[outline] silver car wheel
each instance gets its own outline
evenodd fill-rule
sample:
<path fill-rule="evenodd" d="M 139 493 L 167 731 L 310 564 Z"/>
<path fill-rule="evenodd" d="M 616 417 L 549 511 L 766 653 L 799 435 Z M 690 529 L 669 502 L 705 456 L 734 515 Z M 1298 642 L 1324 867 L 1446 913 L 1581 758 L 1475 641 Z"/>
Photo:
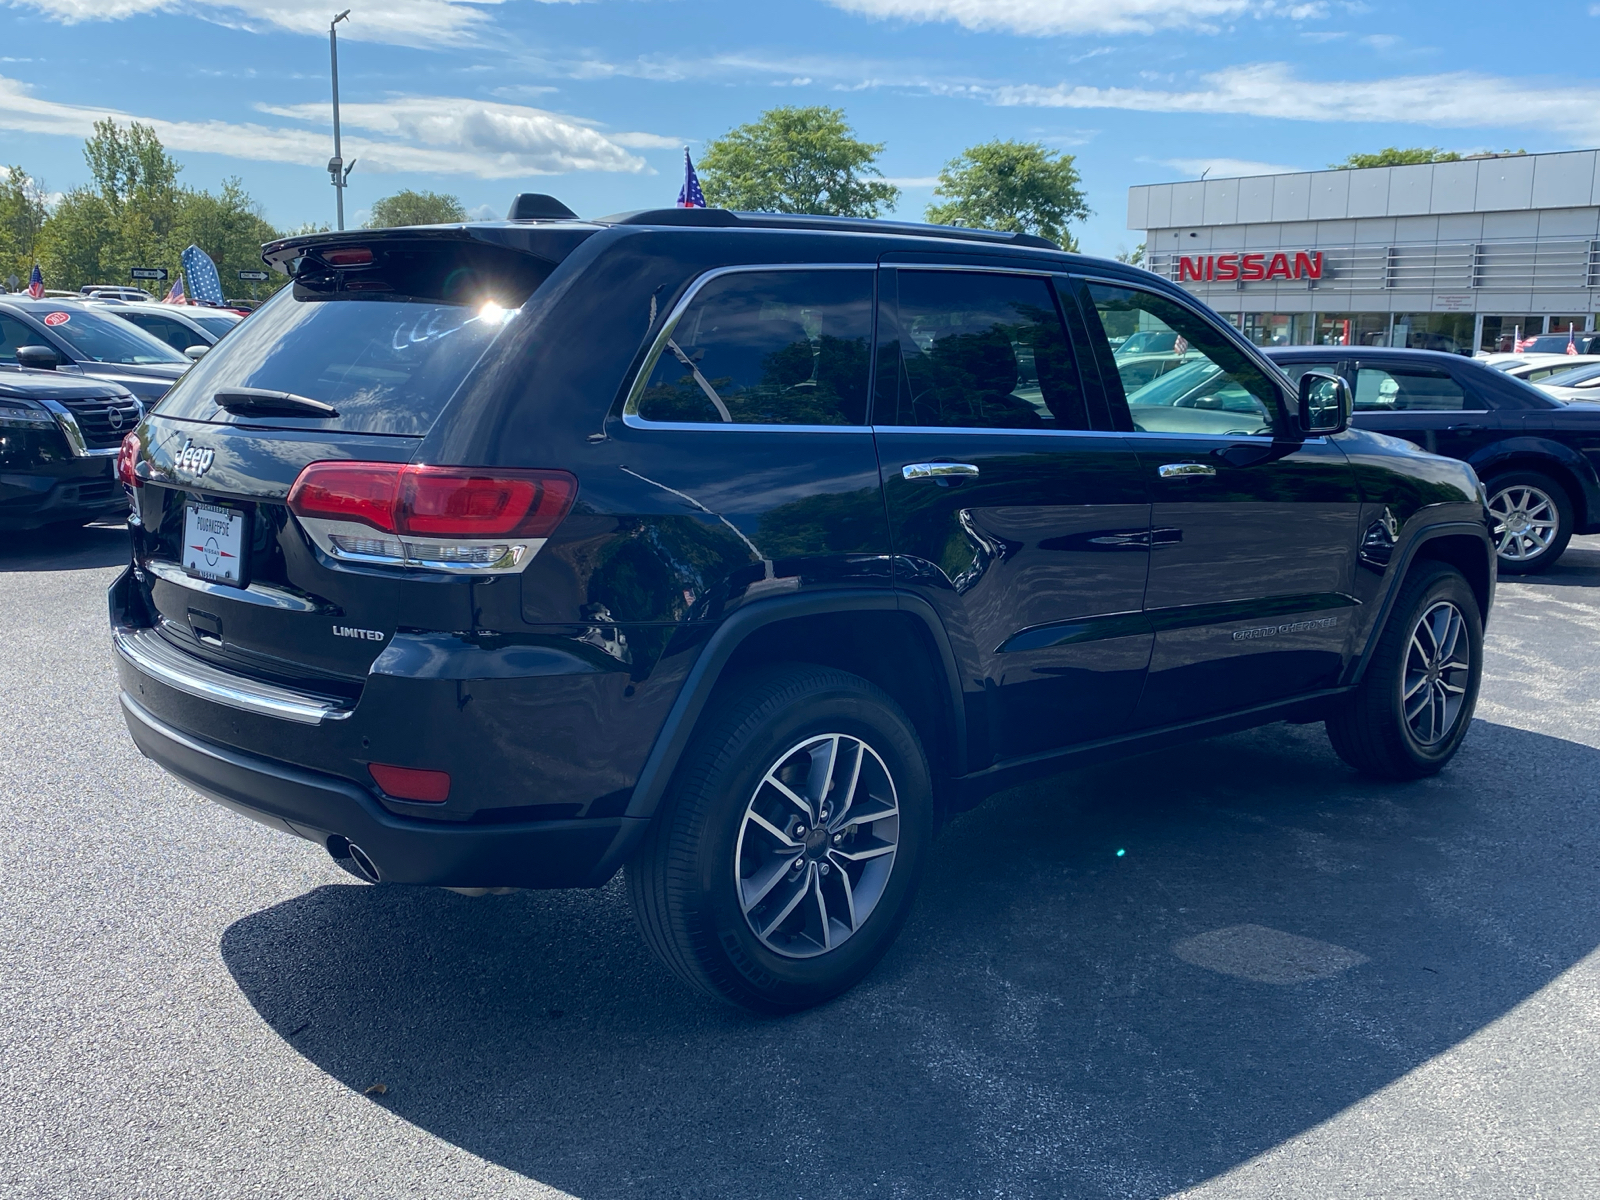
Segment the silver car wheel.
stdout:
<path fill-rule="evenodd" d="M 1559 527 L 1559 511 L 1552 497 L 1539 488 L 1523 484 L 1516 484 L 1498 491 L 1490 498 L 1489 509 L 1492 519 L 1491 532 L 1496 544 L 1497 553 L 1504 559 L 1515 562 L 1526 562 L 1544 553 L 1556 537 Z"/>
<path fill-rule="evenodd" d="M 746 806 L 736 845 L 734 883 L 746 923 L 766 948 L 787 958 L 810 958 L 838 948 L 861 928 L 882 897 L 895 862 L 899 833 L 899 807 L 894 781 L 882 757 L 867 743 L 849 734 L 831 733 L 811 737 L 782 753 L 765 772 Z"/>
<path fill-rule="evenodd" d="M 1440 601 L 1427 609 L 1412 630 L 1402 681 L 1402 703 L 1407 724 L 1414 739 L 1425 748 L 1439 744 L 1453 731 L 1463 707 L 1470 676 L 1470 641 L 1462 612 L 1451 601 Z"/>

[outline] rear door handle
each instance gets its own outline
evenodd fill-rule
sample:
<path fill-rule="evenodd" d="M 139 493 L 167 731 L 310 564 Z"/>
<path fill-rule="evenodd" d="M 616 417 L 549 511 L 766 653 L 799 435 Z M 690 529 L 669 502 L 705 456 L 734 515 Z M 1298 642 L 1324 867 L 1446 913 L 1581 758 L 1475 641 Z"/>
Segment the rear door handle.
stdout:
<path fill-rule="evenodd" d="M 1163 479 L 1208 476 L 1216 476 L 1216 470 L 1214 466 L 1197 463 L 1178 463 L 1158 466 L 1158 476 Z"/>
<path fill-rule="evenodd" d="M 979 475 L 979 468 L 972 464 L 948 462 L 906 464 L 902 469 L 903 478 L 908 480 L 955 477 L 970 477 Z"/>

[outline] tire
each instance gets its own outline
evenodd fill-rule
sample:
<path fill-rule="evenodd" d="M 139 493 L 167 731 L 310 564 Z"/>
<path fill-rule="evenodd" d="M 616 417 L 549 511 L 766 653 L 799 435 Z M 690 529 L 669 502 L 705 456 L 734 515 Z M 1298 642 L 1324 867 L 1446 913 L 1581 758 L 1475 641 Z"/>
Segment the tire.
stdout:
<path fill-rule="evenodd" d="M 1483 636 L 1478 601 L 1461 572 L 1446 564 L 1426 561 L 1417 564 L 1401 585 L 1401 591 L 1366 672 L 1355 693 L 1325 720 L 1332 747 L 1347 764 L 1372 777 L 1408 781 L 1437 773 L 1453 758 L 1470 725 L 1481 679 Z M 1446 670 L 1434 671 L 1438 657 L 1445 658 Z M 1443 655 L 1435 657 L 1436 640 L 1443 640 Z M 1449 667 L 1465 658 L 1465 666 Z"/>
<path fill-rule="evenodd" d="M 933 829 L 930 773 L 925 755 L 910 720 L 885 692 L 860 677 L 835 669 L 796 664 L 767 668 L 739 679 L 709 707 L 644 841 L 625 869 L 628 893 L 642 934 L 653 952 L 680 978 L 715 997 L 763 1013 L 784 1013 L 817 1005 L 849 989 L 873 968 L 895 939 L 912 905 Z M 854 781 L 845 807 L 817 812 Z M 792 786 L 790 797 L 771 780 Z"/>
<path fill-rule="evenodd" d="M 1573 503 L 1566 489 L 1547 475 L 1534 471 L 1515 471 L 1493 477 L 1486 485 L 1491 516 L 1491 534 L 1496 543 L 1499 573 L 1509 575 L 1538 573 L 1550 567 L 1566 549 L 1574 528 Z"/>

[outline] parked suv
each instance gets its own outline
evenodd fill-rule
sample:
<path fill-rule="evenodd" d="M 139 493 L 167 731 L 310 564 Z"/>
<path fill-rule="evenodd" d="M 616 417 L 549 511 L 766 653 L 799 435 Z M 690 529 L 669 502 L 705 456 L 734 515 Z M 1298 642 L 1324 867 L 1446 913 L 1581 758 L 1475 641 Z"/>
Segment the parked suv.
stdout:
<path fill-rule="evenodd" d="M 1436 773 L 1461 744 L 1475 703 L 1495 569 L 1480 486 L 1468 467 L 1347 425 L 1349 386 L 1309 373 L 1299 389 L 1216 315 L 1149 272 L 1061 252 L 1038 238 L 876 222 L 665 209 L 622 216 L 310 235 L 269 243 L 263 257 L 294 280 L 191 369 L 127 443 L 119 466 L 136 499 L 132 564 L 109 595 L 126 722 L 141 750 L 204 795 L 318 844 L 367 879 L 466 888 L 600 886 L 622 867 L 645 940 L 684 980 L 737 1003 L 772 1012 L 812 1005 L 849 987 L 877 962 L 905 919 L 938 822 L 999 788 L 1071 765 L 1274 720 L 1323 721 L 1346 761 L 1388 779 Z M 1112 344 L 1140 331 L 1177 334 L 1193 387 L 1143 403 L 1121 380 Z"/>
<path fill-rule="evenodd" d="M 1554 375 L 1536 387 L 1474 359 L 1422 350 L 1306 346 L 1269 350 L 1270 356 L 1293 377 L 1307 370 L 1336 373 L 1354 384 L 1355 425 L 1410 440 L 1430 451 L 1467 461 L 1486 483 L 1501 573 L 1526 575 L 1547 569 L 1562 555 L 1572 535 L 1600 531 L 1600 405 L 1564 403 L 1548 390 L 1564 378 Z M 1559 395 L 1588 398 L 1600 394 L 1574 388 Z"/>
<path fill-rule="evenodd" d="M 68 376 L 57 372 L 26 371 L 0 372 L 0 531 L 30 530 L 48 526 L 77 527 L 102 519 L 121 519 L 128 513 L 128 498 L 112 469 L 123 437 L 137 425 L 143 410 L 129 391 L 112 382 Z"/>
<path fill-rule="evenodd" d="M 110 314 L 107 308 L 86 303 L 8 297 L 0 301 L 0 370 L 31 369 L 58 370 L 63 374 L 109 380 L 125 388 L 145 404 L 154 405 L 192 361 L 162 341 Z"/>

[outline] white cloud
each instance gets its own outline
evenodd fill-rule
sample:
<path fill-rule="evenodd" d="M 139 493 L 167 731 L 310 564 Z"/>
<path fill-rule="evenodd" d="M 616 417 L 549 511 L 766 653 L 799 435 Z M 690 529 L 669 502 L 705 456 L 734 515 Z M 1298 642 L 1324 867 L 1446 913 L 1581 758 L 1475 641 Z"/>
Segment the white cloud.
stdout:
<path fill-rule="evenodd" d="M 1215 158 L 1184 158 L 1157 160 L 1162 164 L 1197 178 L 1204 174 L 1207 178 L 1223 178 L 1298 173 L 1306 168 L 1233 158 L 1219 157 Z"/>
<path fill-rule="evenodd" d="M 923 21 L 954 22 L 976 31 L 999 31 L 1035 36 L 1081 33 L 1143 33 L 1162 28 L 1214 28 L 1220 23 L 1250 15 L 1282 14 L 1298 20 L 1325 15 L 1322 2 L 1280 4 L 1273 0 L 828 0 L 837 7 L 871 17 Z"/>
<path fill-rule="evenodd" d="M 1018 85 L 971 91 L 999 104 L 1081 109 L 1116 109 L 1161 113 L 1228 114 L 1345 124 L 1353 122 L 1395 123 L 1454 128 L 1528 128 L 1553 131 L 1587 144 L 1600 139 L 1600 87 L 1592 85 L 1542 86 L 1508 78 L 1461 72 L 1352 81 L 1309 81 L 1295 77 L 1287 63 L 1271 63 L 1232 67 L 1204 76 L 1198 90 L 1176 91 L 1139 88 Z"/>
<path fill-rule="evenodd" d="M 340 111 L 346 127 L 401 140 L 345 137 L 343 148 L 346 159 L 360 159 L 360 171 L 459 174 L 492 179 L 581 171 L 641 173 L 650 170 L 644 161 L 583 121 L 530 108 L 449 97 L 403 97 L 381 104 L 345 104 Z M 0 130 L 86 137 L 97 119 L 139 120 L 152 126 L 168 149 L 219 154 L 241 159 L 322 166 L 330 154 L 330 136 L 320 130 L 210 121 L 183 122 L 136 116 L 116 110 L 67 104 L 36 98 L 19 82 L 0 76 Z M 266 112 L 320 124 L 328 119 L 325 106 L 308 105 Z M 618 136 L 642 140 L 655 135 L 635 134 Z M 673 147 L 679 143 L 664 138 L 656 140 Z"/>
<path fill-rule="evenodd" d="M 341 104 L 342 125 L 402 140 L 398 142 L 367 143 L 365 153 L 378 155 L 381 163 L 399 149 L 467 157 L 473 161 L 472 173 L 488 178 L 588 170 L 640 173 L 647 169 L 645 162 L 622 148 L 622 143 L 592 128 L 591 123 L 529 107 L 461 98 L 416 96 L 395 98 L 379 103 Z M 281 107 L 261 106 L 263 112 L 322 125 L 331 122 L 327 106 L 319 103 Z M 621 134 L 616 137 L 653 148 L 673 147 L 681 143 L 647 134 Z M 347 146 L 346 158 L 355 156 Z"/>
<path fill-rule="evenodd" d="M 939 181 L 938 176 L 924 176 L 920 177 L 886 177 L 881 181 L 901 188 L 931 188 L 937 185 Z"/>
<path fill-rule="evenodd" d="M 14 7 L 29 7 L 65 24 L 111 20 L 161 13 L 183 14 L 224 25 L 248 28 L 274 28 L 298 33 L 326 35 L 328 23 L 340 6 L 332 0 L 2 0 Z M 439 45 L 457 45 L 474 41 L 490 22 L 484 8 L 500 4 L 504 0 L 384 0 L 384 4 L 361 8 L 339 26 L 340 37 L 426 48 Z"/>

